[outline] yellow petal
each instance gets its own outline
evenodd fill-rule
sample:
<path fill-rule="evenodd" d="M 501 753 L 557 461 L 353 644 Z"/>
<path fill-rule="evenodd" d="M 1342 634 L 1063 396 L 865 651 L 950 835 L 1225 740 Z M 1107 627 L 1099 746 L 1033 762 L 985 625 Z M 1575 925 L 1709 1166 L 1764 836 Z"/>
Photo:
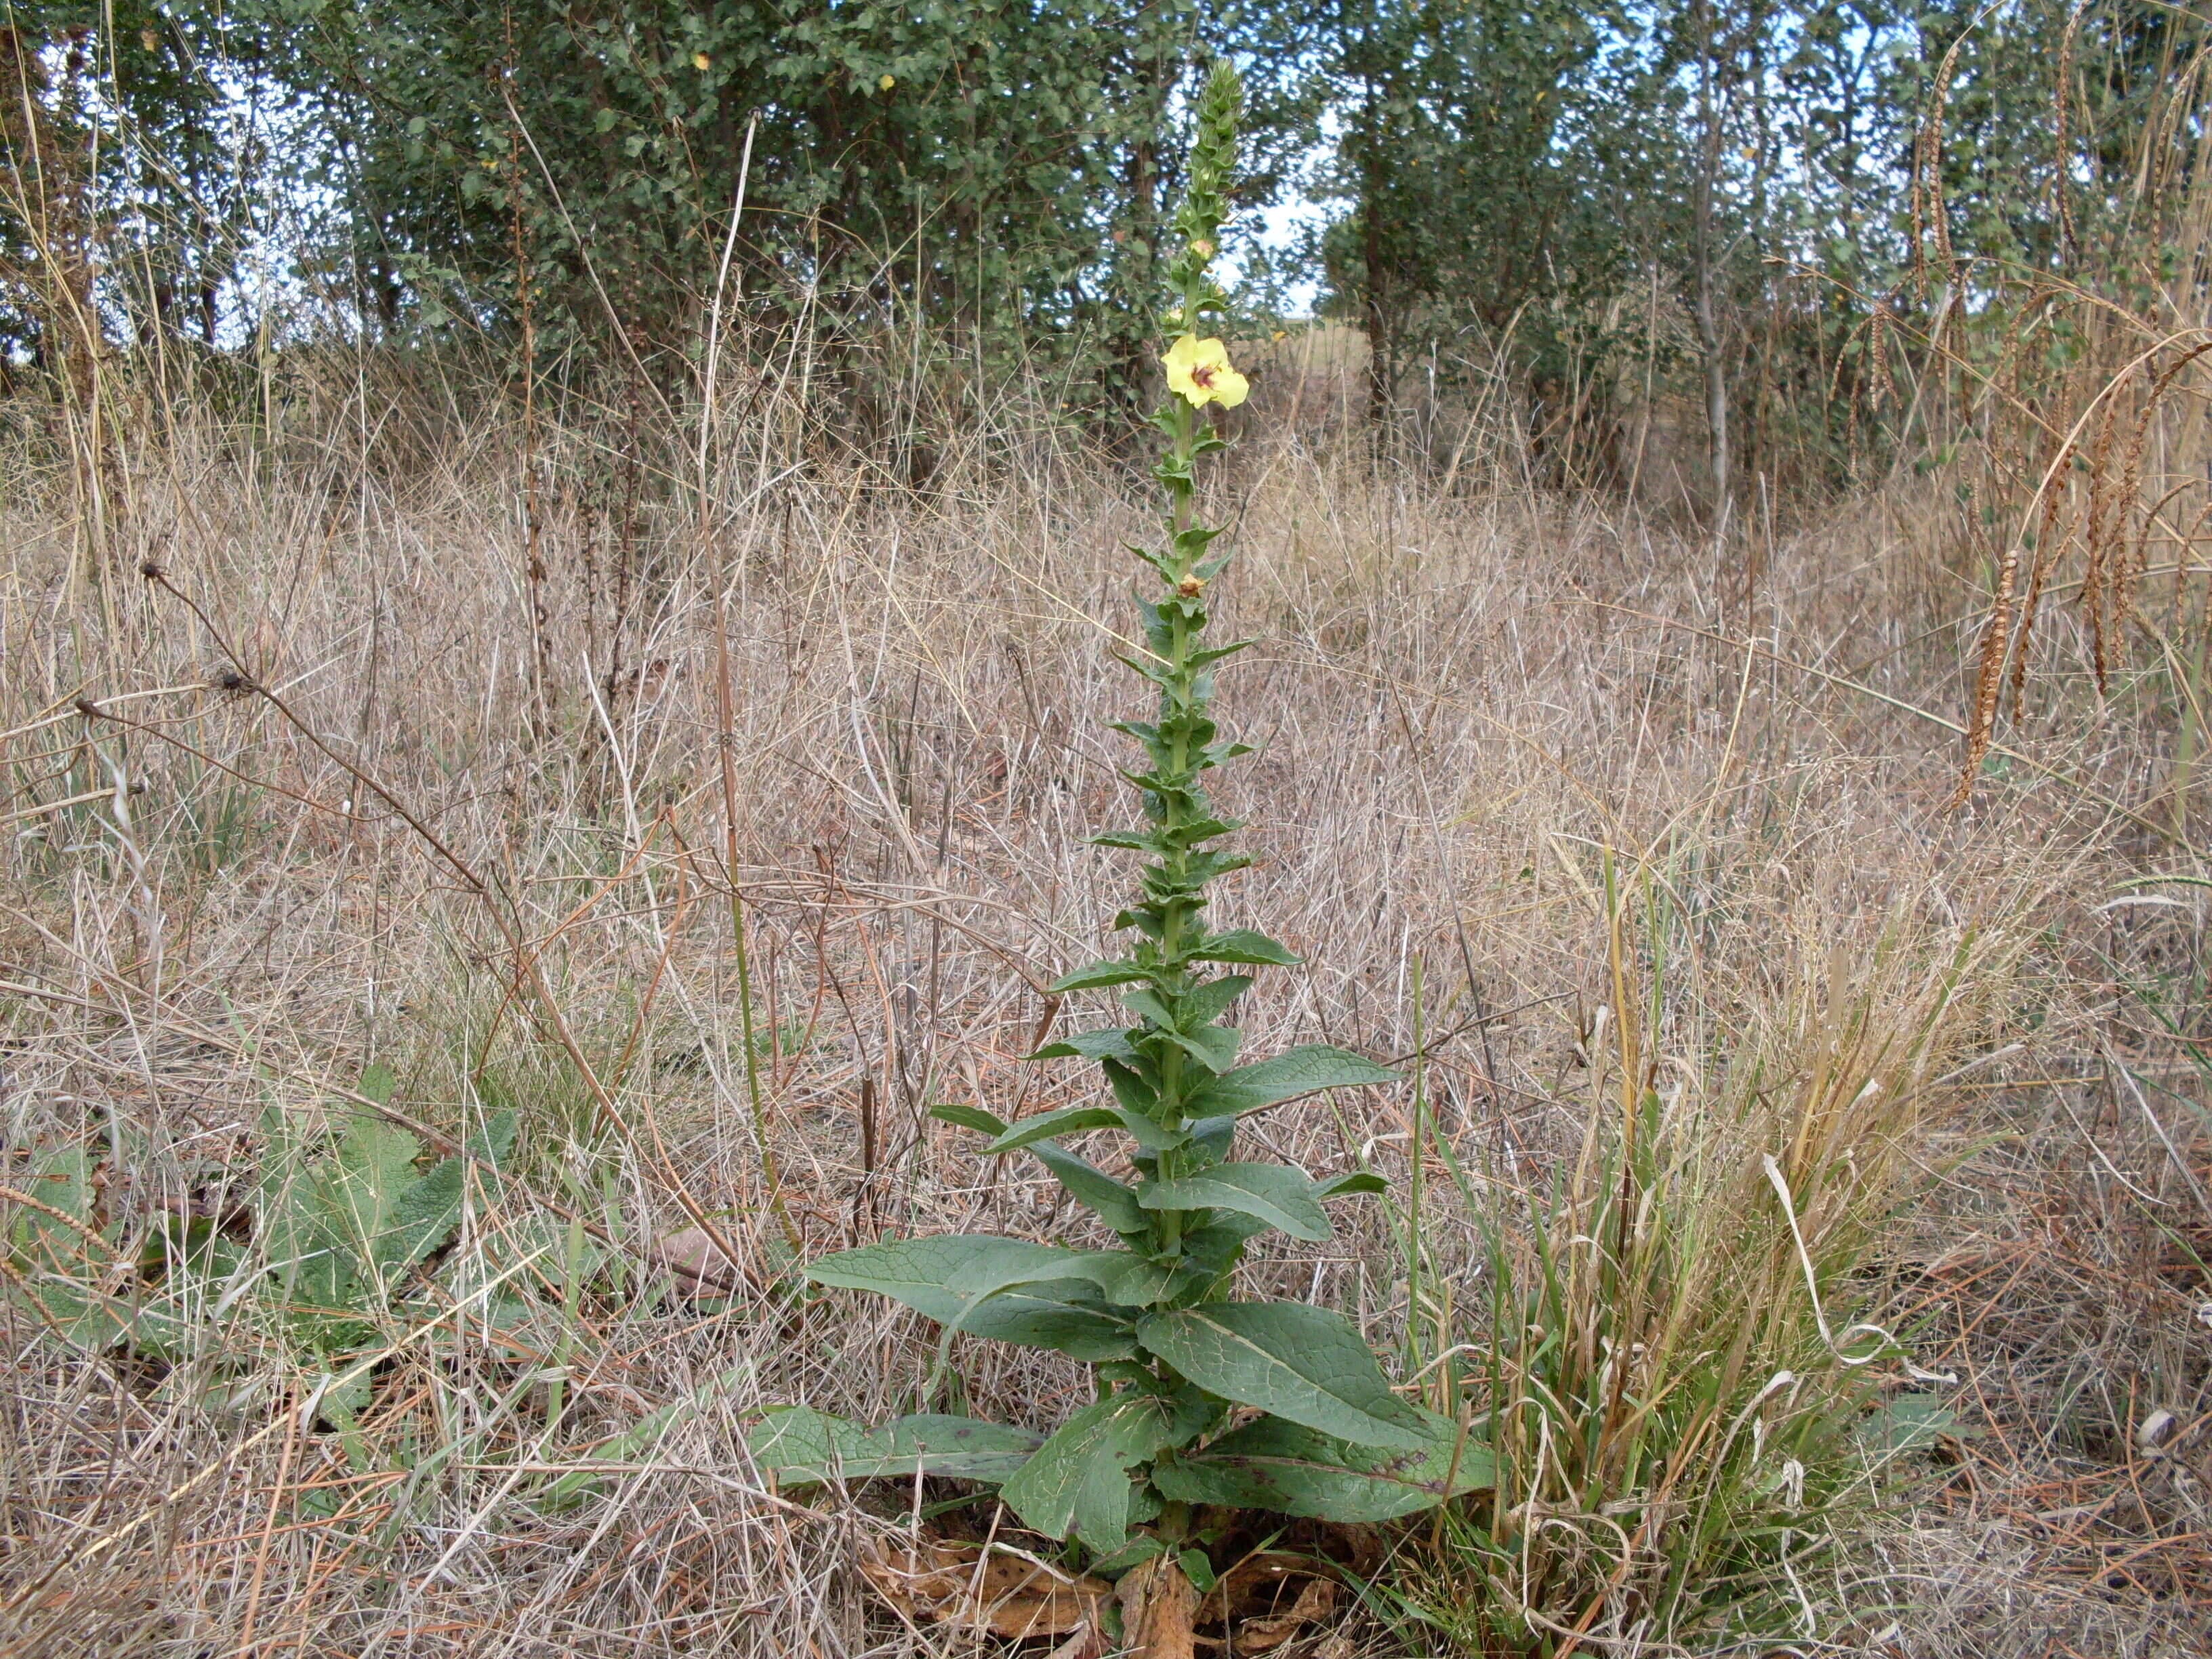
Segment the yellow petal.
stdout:
<path fill-rule="evenodd" d="M 1213 375 L 1213 394 L 1224 409 L 1234 408 L 1245 401 L 1249 393 L 1249 383 L 1245 376 L 1224 364 Z"/>
<path fill-rule="evenodd" d="M 1194 407 L 1204 405 L 1210 394 L 1195 380 L 1194 371 L 1200 360 L 1200 343 L 1194 336 L 1186 333 L 1176 339 L 1161 359 L 1171 392 L 1182 397 Z"/>
<path fill-rule="evenodd" d="M 887 93 L 893 89 L 896 83 L 895 76 L 886 73 L 880 77 L 878 83 L 879 90 Z"/>
<path fill-rule="evenodd" d="M 708 55 L 703 52 L 695 52 L 691 59 L 696 70 L 703 72 L 710 67 L 711 60 Z"/>

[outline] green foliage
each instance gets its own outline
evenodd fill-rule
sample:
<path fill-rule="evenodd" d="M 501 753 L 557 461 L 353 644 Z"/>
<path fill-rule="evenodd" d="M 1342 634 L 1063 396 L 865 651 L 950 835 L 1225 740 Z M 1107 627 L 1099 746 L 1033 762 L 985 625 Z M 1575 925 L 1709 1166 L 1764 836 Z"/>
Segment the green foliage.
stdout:
<path fill-rule="evenodd" d="M 817 1283 L 889 1295 L 942 1325 L 941 1356 L 959 1332 L 1058 1351 L 1098 1366 L 1099 1395 L 1006 1472 L 994 1462 L 1018 1449 L 1007 1431 L 973 1429 L 979 1448 L 946 1440 L 948 1419 L 913 1419 L 872 1431 L 811 1413 L 775 1413 L 753 1434 L 754 1457 L 790 1479 L 935 1470 L 992 1481 L 1028 1526 L 1125 1565 L 1133 1526 L 1172 1547 L 1186 1536 L 1191 1503 L 1264 1502 L 1290 1513 L 1363 1520 L 1399 1516 L 1479 1486 L 1486 1465 L 1453 1423 L 1401 1401 L 1358 1329 L 1336 1312 L 1301 1304 L 1225 1301 L 1224 1290 L 1249 1239 L 1272 1228 L 1311 1242 L 1332 1236 L 1324 1200 L 1375 1188 L 1370 1178 L 1318 1182 L 1303 1169 L 1230 1157 L 1237 1117 L 1323 1089 L 1387 1081 L 1394 1073 L 1346 1051 L 1317 1046 L 1239 1066 L 1240 1034 L 1222 1019 L 1252 977 L 1206 967 L 1290 963 L 1288 950 L 1258 933 L 1212 930 L 1205 921 L 1209 883 L 1246 860 L 1207 849 L 1235 827 L 1212 814 L 1202 775 L 1246 750 L 1222 738 L 1210 713 L 1215 664 L 1234 649 L 1206 646 L 1206 589 L 1230 563 L 1194 516 L 1194 461 L 1221 444 L 1195 417 L 1211 400 L 1242 400 L 1224 357 L 1212 379 L 1175 391 L 1155 420 L 1170 445 L 1155 473 L 1168 495 L 1162 549 L 1137 551 L 1166 591 L 1142 605 L 1146 654 L 1127 660 L 1158 692 L 1155 718 L 1120 726 L 1144 747 L 1145 767 L 1125 774 L 1143 799 L 1146 827 L 1097 836 L 1099 844 L 1147 853 L 1139 898 L 1115 919 L 1135 940 L 1125 954 L 1064 976 L 1054 993 L 1115 988 L 1134 1021 L 1049 1043 L 1038 1058 L 1083 1058 L 1098 1064 L 1115 1104 L 1066 1107 L 1011 1126 L 975 1106 L 939 1108 L 938 1116 L 990 1137 L 987 1155 L 1029 1152 L 1121 1238 L 1120 1249 L 1090 1250 L 992 1237 L 936 1237 L 883 1242 L 827 1257 L 808 1269 Z M 1178 292 L 1166 328 L 1194 340 L 1227 304 L 1208 274 L 1227 210 L 1240 87 L 1219 64 L 1204 83 L 1170 275 Z M 1062 1136 L 1103 1128 L 1127 1135 L 1134 1182 L 1119 1181 L 1059 1143 Z M 1262 1414 L 1231 1430 L 1235 1407 Z"/>
<path fill-rule="evenodd" d="M 66 290 L 90 301 L 95 277 L 137 318 L 142 332 L 186 335 L 214 346 L 223 295 L 257 235 L 256 198 L 272 172 L 267 133 L 251 131 L 235 92 L 267 74 L 285 54 L 294 34 L 282 7 L 125 0 L 9 0 L 0 14 L 0 363 L 18 352 L 50 366 L 83 351 L 86 319 L 74 318 Z M 102 258 L 109 232 L 100 221 L 128 212 L 129 257 Z"/>
<path fill-rule="evenodd" d="M 118 1346 L 170 1362 L 228 1351 L 243 1357 L 257 1341 L 274 1341 L 293 1363 L 342 1378 L 321 1397 L 324 1415 L 343 1423 L 367 1407 L 372 1389 L 368 1372 L 349 1363 L 387 1339 L 393 1320 L 407 1316 L 412 1279 L 459 1224 L 469 1164 L 495 1167 L 510 1152 L 516 1126 L 512 1113 L 499 1113 L 462 1152 L 420 1169 L 420 1139 L 364 1110 L 319 1146 L 273 1108 L 264 1119 L 260 1170 L 251 1206 L 253 1237 L 240 1239 L 208 1218 L 161 1217 L 133 1261 L 117 1257 L 127 1237 L 122 1218 L 97 1224 L 90 1161 L 80 1147 L 53 1150 L 35 1165 L 28 1194 L 48 1207 L 20 1209 L 8 1239 L 15 1279 L 60 1334 L 82 1348 Z M 386 1069 L 372 1066 L 361 1091 L 379 1103 L 388 1099 L 394 1080 Z M 228 1328 L 234 1311 L 251 1323 L 247 1332 Z"/>
<path fill-rule="evenodd" d="M 349 166 L 329 182 L 350 204 L 349 259 L 374 276 L 369 303 L 390 323 L 466 314 L 484 295 L 517 301 L 517 222 L 546 341 L 607 338 L 610 301 L 641 350 L 678 344 L 714 280 L 714 265 L 754 118 L 748 213 L 738 252 L 751 291 L 773 305 L 785 291 L 820 295 L 814 325 L 848 337 L 927 314 L 965 332 L 1037 342 L 1105 326 L 1154 280 L 1161 204 L 1174 179 L 1152 143 L 1180 89 L 1181 52 L 1215 16 L 1193 0 L 1129 9 L 1088 1 L 1043 9 L 993 4 L 684 6 L 653 3 L 610 12 L 526 3 L 494 9 L 343 0 L 319 11 L 297 83 L 338 138 Z"/>

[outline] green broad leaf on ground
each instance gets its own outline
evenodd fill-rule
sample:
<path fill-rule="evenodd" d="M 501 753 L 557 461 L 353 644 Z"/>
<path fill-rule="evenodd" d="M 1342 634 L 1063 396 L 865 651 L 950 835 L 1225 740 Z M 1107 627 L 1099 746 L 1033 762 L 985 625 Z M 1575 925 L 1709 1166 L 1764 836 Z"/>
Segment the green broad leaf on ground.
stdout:
<path fill-rule="evenodd" d="M 651 1452 L 668 1432 L 684 1419 L 710 1407 L 751 1374 L 755 1362 L 746 1358 L 702 1383 L 700 1387 L 653 1410 L 631 1428 L 593 1446 L 586 1455 L 589 1462 L 621 1463 Z M 553 1480 L 540 1496 L 551 1505 L 558 1508 L 595 1488 L 610 1472 L 586 1468 L 569 1471 Z"/>
<path fill-rule="evenodd" d="M 1186 1112 L 1193 1118 L 1237 1115 L 1325 1088 L 1384 1083 L 1395 1080 L 1398 1073 L 1344 1049 L 1312 1044 L 1231 1071 L 1205 1084 L 1184 1102 Z"/>
<path fill-rule="evenodd" d="M 1255 930 L 1237 929 L 1208 935 L 1199 946 L 1188 953 L 1189 959 L 1242 964 L 1294 966 L 1300 959 L 1279 942 Z"/>
<path fill-rule="evenodd" d="M 377 1264 L 388 1277 L 416 1264 L 441 1246 L 459 1224 L 462 1198 L 472 1160 L 497 1166 L 510 1157 L 516 1132 L 516 1114 L 509 1108 L 493 1114 L 479 1133 L 468 1139 L 464 1152 L 444 1159 L 399 1191 L 392 1202 L 389 1228 L 378 1242 Z"/>
<path fill-rule="evenodd" d="M 1059 1109 L 1018 1121 L 983 1149 L 985 1155 L 995 1156 L 1021 1149 L 1038 1141 L 1102 1127 L 1115 1127 L 1121 1121 L 1115 1109 L 1101 1106 L 1076 1106 Z"/>
<path fill-rule="evenodd" d="M 1354 1443 L 1417 1450 L 1427 1443 L 1419 1413 L 1393 1394 L 1370 1348 L 1349 1321 L 1327 1310 L 1291 1303 L 1224 1303 L 1148 1316 L 1135 1326 L 1138 1342 L 1200 1389 Z"/>
<path fill-rule="evenodd" d="M 1117 1232 L 1127 1235 L 1146 1232 L 1149 1219 L 1133 1191 L 1082 1158 L 1047 1140 L 1033 1143 L 1028 1149 L 1042 1162 L 1069 1194 L 1098 1216 Z"/>
<path fill-rule="evenodd" d="M 1378 1523 L 1408 1515 L 1494 1484 L 1494 1466 L 1489 1446 L 1462 1431 L 1449 1419 L 1418 1408 L 1425 1440 L 1419 1450 L 1357 1445 L 1271 1416 L 1237 1429 L 1201 1452 L 1161 1463 L 1152 1474 L 1155 1488 L 1170 1500 L 1260 1509 L 1293 1516 L 1321 1518 L 1347 1524 Z"/>
<path fill-rule="evenodd" d="M 758 1466 L 783 1483 L 799 1485 L 884 1478 L 912 1478 L 917 1474 L 992 1482 L 1002 1481 L 1024 1465 L 1044 1438 L 1033 1431 L 967 1418 L 933 1413 L 905 1417 L 873 1429 L 801 1406 L 774 1409 L 747 1434 L 747 1449 Z"/>
<path fill-rule="evenodd" d="M 1048 988 L 1048 994 L 1059 995 L 1087 989 L 1106 988 L 1120 985 L 1143 981 L 1150 977 L 1148 971 L 1127 962 L 1098 961 L 1089 964 L 1056 980 Z"/>
<path fill-rule="evenodd" d="M 1946 1438 L 1964 1440 L 1978 1437 L 1983 1431 L 1976 1425 L 1964 1423 L 1941 1395 L 1911 1391 L 1893 1395 L 1858 1423 L 1856 1432 L 1862 1443 L 1880 1455 L 1895 1455 L 1929 1449 Z"/>
<path fill-rule="evenodd" d="M 1113 1395 L 1077 1412 L 1001 1487 L 1000 1496 L 1031 1528 L 1058 1540 L 1074 1534 L 1090 1549 L 1103 1553 L 1120 1550 L 1127 1541 L 1132 1497 L 1129 1471 L 1196 1431 L 1192 1414 L 1158 1395 L 1129 1393 Z"/>
<path fill-rule="evenodd" d="M 1281 1164 L 1232 1162 L 1218 1164 L 1200 1173 L 1168 1181 L 1147 1181 L 1138 1188 L 1138 1201 L 1149 1211 L 1224 1208 L 1255 1216 L 1301 1240 L 1320 1243 L 1332 1236 L 1332 1227 L 1316 1197 L 1313 1182 L 1299 1170 Z"/>

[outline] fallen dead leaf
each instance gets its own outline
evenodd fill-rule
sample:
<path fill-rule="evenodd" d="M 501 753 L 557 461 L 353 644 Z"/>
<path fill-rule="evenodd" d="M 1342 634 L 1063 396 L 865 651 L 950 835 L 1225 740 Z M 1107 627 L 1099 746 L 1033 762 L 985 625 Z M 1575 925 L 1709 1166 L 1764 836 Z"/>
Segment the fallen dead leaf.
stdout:
<path fill-rule="evenodd" d="M 740 1273 L 702 1229 L 689 1228 L 657 1239 L 651 1249 L 654 1259 L 669 1270 L 679 1291 L 690 1296 L 726 1294 L 740 1288 Z"/>
<path fill-rule="evenodd" d="M 1336 1584 L 1327 1578 L 1313 1578 L 1304 1582 L 1292 1607 L 1287 1612 L 1249 1619 L 1237 1630 L 1236 1650 L 1255 1654 L 1268 1651 L 1291 1640 L 1305 1626 L 1325 1617 L 1335 1608 Z"/>
<path fill-rule="evenodd" d="M 1194 1620 L 1198 1606 L 1197 1592 L 1175 1556 L 1161 1553 L 1141 1563 L 1124 1576 L 1117 1587 L 1123 1613 L 1123 1628 L 1131 1659 L 1194 1659 Z"/>
<path fill-rule="evenodd" d="M 1078 1626 L 1067 1639 L 1052 1651 L 1047 1659 L 1102 1659 L 1106 1650 L 1103 1634 L 1093 1623 L 1086 1622 Z"/>
<path fill-rule="evenodd" d="M 1068 1577 L 1042 1563 L 1000 1548 L 986 1553 L 978 1544 L 927 1542 L 863 1553 L 858 1563 L 860 1571 L 891 1606 L 912 1619 L 1013 1638 L 1096 1632 L 1099 1608 L 1113 1587 L 1097 1578 Z M 1064 1644 L 1052 1659 L 1084 1659 L 1084 1650 Z"/>

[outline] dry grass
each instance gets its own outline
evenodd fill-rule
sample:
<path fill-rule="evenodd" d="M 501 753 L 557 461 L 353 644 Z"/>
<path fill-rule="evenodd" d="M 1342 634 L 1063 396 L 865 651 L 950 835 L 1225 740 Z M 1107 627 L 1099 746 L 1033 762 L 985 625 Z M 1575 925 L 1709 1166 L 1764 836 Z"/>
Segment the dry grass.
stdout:
<path fill-rule="evenodd" d="M 513 1261 L 512 1240 L 591 1240 L 599 1266 L 532 1265 L 532 1321 L 494 1338 L 466 1311 L 393 1329 L 370 1413 L 349 1437 L 269 1408 L 315 1382 L 296 1353 L 210 1342 L 173 1368 L 67 1349 L 12 1297 L 0 1437 L 8 1650 L 27 1654 L 939 1653 L 957 1644 L 890 1624 L 847 1568 L 866 1508 L 765 1492 L 741 1450 L 746 1414 L 776 1400 L 870 1417 L 919 1403 L 930 1344 L 897 1310 L 794 1291 L 785 1222 L 810 1254 L 888 1229 L 1048 1229 L 1055 1189 L 1027 1170 L 981 1165 L 924 1106 L 970 1098 L 1007 1117 L 1065 1103 L 1078 1068 L 1019 1063 L 1052 1010 L 1035 988 L 1095 951 L 1127 872 L 1078 837 L 1115 818 L 1124 539 L 1145 521 L 1107 465 L 1036 443 L 939 454 L 924 493 L 842 465 L 787 465 L 772 376 L 726 433 L 708 538 L 663 480 L 684 452 L 629 451 L 624 419 L 564 418 L 540 437 L 544 624 L 532 618 L 517 429 L 457 398 L 308 386 L 275 439 L 192 422 L 118 461 L 118 567 L 83 568 L 67 469 L 16 443 L 0 511 L 7 890 L 0 930 L 6 1158 L 81 1141 L 103 1161 L 100 1218 L 133 1244 L 161 1211 L 227 1214 L 264 1113 L 332 1114 L 375 1060 L 399 1073 L 397 1109 L 449 1138 L 510 1102 L 524 1120 L 519 1170 L 479 1185 L 453 1262 Z M 1797 1078 L 1844 1006 L 1915 1007 L 1911 981 L 1855 982 L 1877 943 L 1919 964 L 1969 951 L 1974 988 L 1915 1061 L 1910 1121 L 1881 1132 L 1900 1190 L 1927 1191 L 1862 1284 L 1978 1426 L 1799 1590 L 1831 1648 L 1908 1653 L 2184 1652 L 2204 1626 L 2208 1232 L 2203 1081 L 2145 995 L 2192 1035 L 2201 1017 L 2203 889 L 2167 884 L 2111 908 L 2124 878 L 2199 867 L 2163 836 L 2172 691 L 2156 672 L 2120 677 L 2109 702 L 2055 676 L 2047 724 L 1998 753 L 1972 807 L 1946 815 L 1976 616 L 1901 494 L 1770 534 L 1723 572 L 1704 547 L 1465 468 L 1449 492 L 1287 444 L 1251 444 L 1221 489 L 1243 550 L 1226 626 L 1264 641 L 1224 681 L 1225 720 L 1266 750 L 1224 787 L 1261 860 L 1224 902 L 1310 957 L 1263 984 L 1245 1018 L 1254 1047 L 1322 1038 L 1386 1057 L 1411 1051 L 1418 961 L 1437 1127 L 1485 1191 L 1543 1192 L 1584 1142 L 1595 1012 L 1612 1001 L 1601 857 L 1668 899 L 1676 962 L 1642 1041 L 1693 1092 L 1749 1053 Z M 1371 1215 L 1334 1244 L 1255 1264 L 1255 1290 L 1335 1300 L 1389 1344 L 1408 1323 L 1400 1249 Z M 1371 1091 L 1265 1119 L 1269 1154 L 1406 1176 L 1411 1091 Z M 714 595 L 726 580 L 761 1121 L 750 1103 L 721 843 Z M 1074 1367 L 963 1342 L 960 1384 L 975 1410 L 1042 1425 L 1079 1396 Z M 738 1252 L 745 1281 L 728 1301 L 686 1301 L 650 1270 L 652 1241 L 705 1220 Z M 1429 1249 L 1472 1307 L 1482 1231 L 1430 1169 Z M 1759 1189 L 1757 1126 L 1707 1152 L 1714 1189 Z M 532 1501 L 597 1449 L 609 1464 L 581 1505 Z M 654 1407 L 697 1397 L 654 1446 L 605 1445 Z M 2176 1413 L 2157 1447 L 2136 1436 L 2154 1407 Z M 2167 1090 L 2139 1110 L 2125 1071 Z"/>

